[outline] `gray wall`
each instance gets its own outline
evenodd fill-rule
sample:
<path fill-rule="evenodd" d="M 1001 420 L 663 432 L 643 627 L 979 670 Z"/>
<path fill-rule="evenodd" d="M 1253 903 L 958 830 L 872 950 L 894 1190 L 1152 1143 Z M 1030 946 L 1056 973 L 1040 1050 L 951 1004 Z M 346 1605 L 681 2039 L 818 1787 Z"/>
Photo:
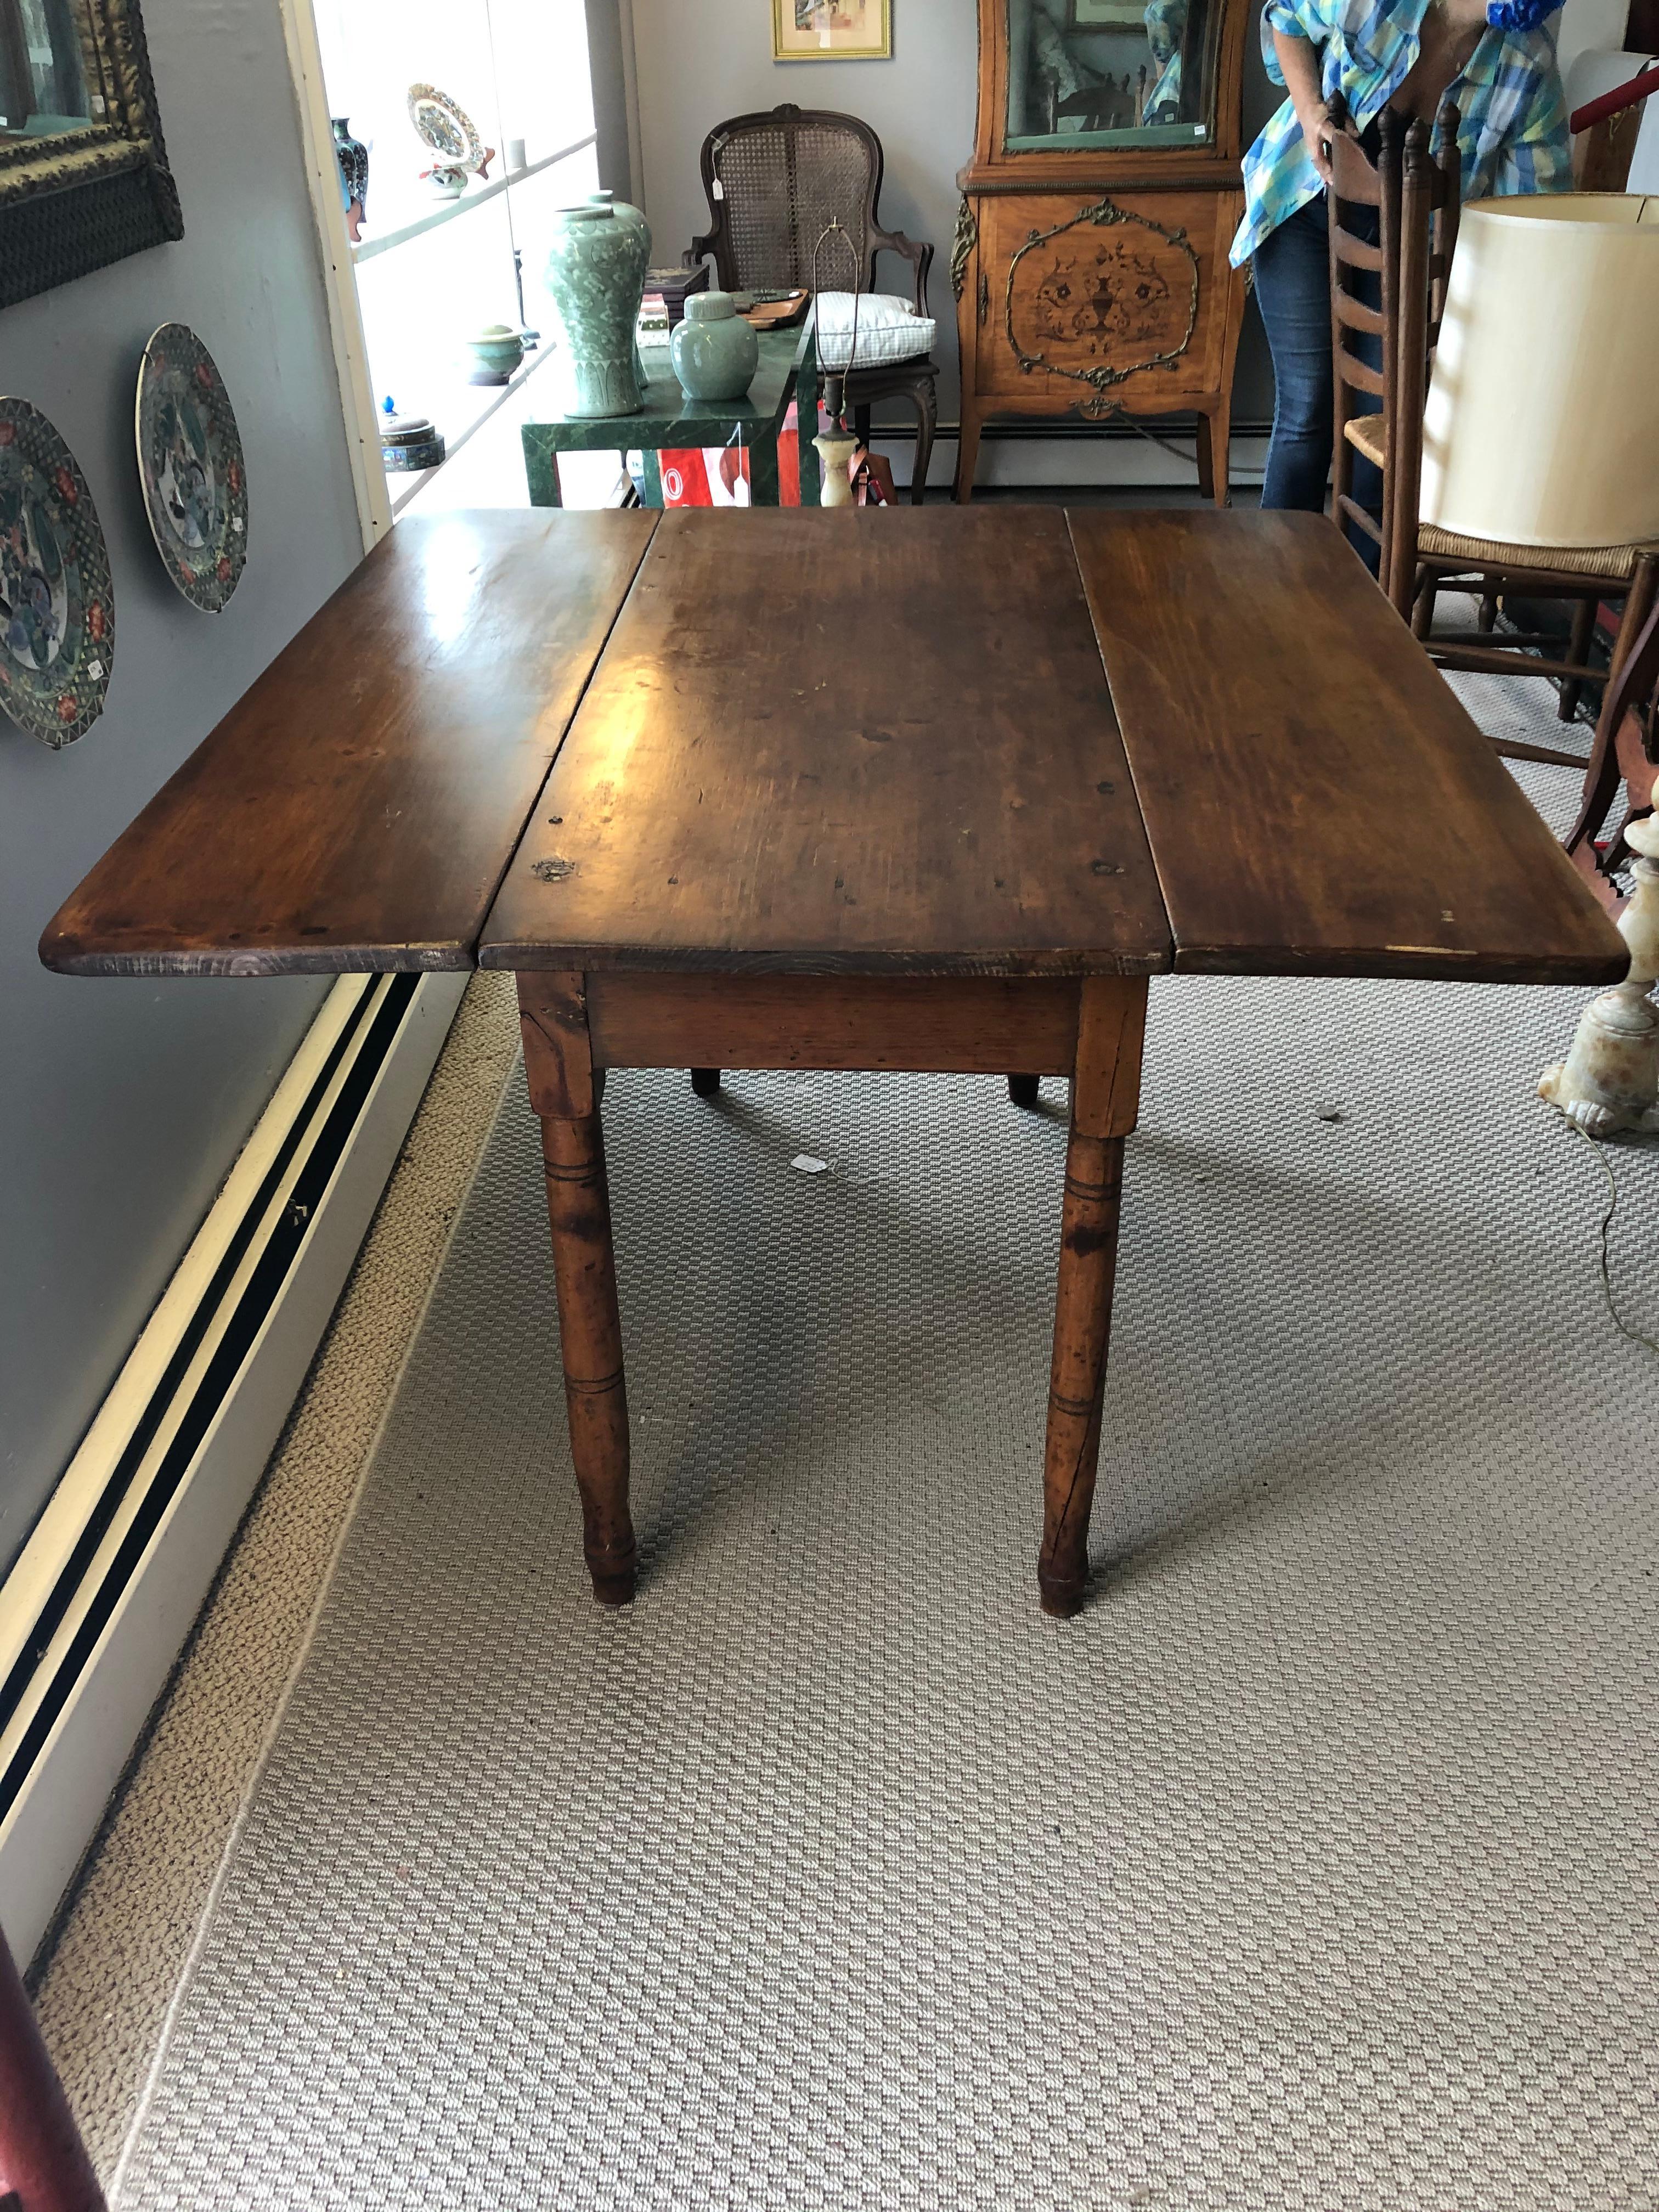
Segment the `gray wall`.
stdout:
<path fill-rule="evenodd" d="M 0 717 L 0 1569 L 11 1559 L 76 1444 L 325 993 L 319 983 L 90 981 L 48 976 L 35 958 L 37 936 L 63 896 L 360 557 L 361 546 L 295 111 L 276 0 L 144 0 L 161 115 L 183 204 L 185 238 L 0 313 L 0 391 L 28 398 L 52 419 L 82 464 L 109 541 L 117 606 L 115 665 L 106 714 L 75 746 L 54 755 Z M 251 507 L 248 562 L 235 599 L 220 617 L 199 615 L 173 590 L 161 568 L 139 500 L 133 452 L 133 381 L 144 340 L 165 319 L 183 319 L 203 335 L 227 378 L 246 448 Z"/>
<path fill-rule="evenodd" d="M 948 277 L 949 251 L 959 202 L 955 172 L 972 156 L 975 118 L 977 31 L 976 0 L 892 0 L 893 55 L 890 62 L 773 62 L 767 0 L 698 0 L 690 30 L 684 0 L 632 0 L 644 179 L 639 179 L 659 261 L 676 258 L 708 221 L 697 167 L 702 140 L 714 125 L 726 117 L 784 100 L 854 112 L 874 126 L 883 141 L 887 167 L 881 210 L 888 226 L 933 241 L 938 251 L 930 287 L 930 309 L 940 323 L 941 419 L 955 422 L 958 392 L 954 309 Z M 1239 422 L 1265 422 L 1272 410 L 1272 372 L 1252 302 L 1244 335 L 1234 408 Z M 1252 37 L 1245 91 L 1246 133 L 1252 136 L 1273 103 Z M 905 265 L 884 256 L 877 276 L 888 289 L 902 290 Z"/>

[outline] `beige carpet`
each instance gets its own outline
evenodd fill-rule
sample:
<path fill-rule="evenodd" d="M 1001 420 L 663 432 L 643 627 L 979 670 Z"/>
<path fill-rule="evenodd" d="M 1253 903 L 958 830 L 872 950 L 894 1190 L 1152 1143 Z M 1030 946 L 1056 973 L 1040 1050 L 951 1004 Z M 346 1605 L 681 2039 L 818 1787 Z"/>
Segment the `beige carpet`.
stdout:
<path fill-rule="evenodd" d="M 101 2174 L 112 2173 L 266 1733 L 315 1606 L 343 1523 L 516 1056 L 519 1041 L 512 978 L 479 974 L 470 986 L 336 1314 L 240 1534 L 58 1930 L 36 2000 L 44 2031 Z"/>
<path fill-rule="evenodd" d="M 121 2212 L 246 2212 L 437 2204 L 461 2212 L 896 2206 L 1073 2212 L 1133 2202 L 1330 2212 L 1471 2206 L 1586 2212 L 1659 2197 L 1658 1498 L 1650 1476 L 1659 1364 L 1607 1329 L 1593 1272 L 1596 1162 L 1526 1089 L 1574 994 L 1176 977 L 1154 982 L 1141 1127 L 1127 1147 L 1124 1237 L 1086 1612 L 1062 1626 L 1038 1611 L 1033 1574 L 1064 1130 L 1063 1084 L 1024 1115 L 994 1078 L 732 1075 L 718 1105 L 695 1099 L 684 1073 L 614 1076 L 605 1104 L 629 1374 L 642 1590 L 623 1619 L 590 1600 L 564 1423 L 537 1133 L 520 1084 L 510 1085 L 179 2006 L 125 2172 Z M 1659 1194 L 1653 1153 L 1628 1152 L 1621 1269 L 1650 1308 Z"/>

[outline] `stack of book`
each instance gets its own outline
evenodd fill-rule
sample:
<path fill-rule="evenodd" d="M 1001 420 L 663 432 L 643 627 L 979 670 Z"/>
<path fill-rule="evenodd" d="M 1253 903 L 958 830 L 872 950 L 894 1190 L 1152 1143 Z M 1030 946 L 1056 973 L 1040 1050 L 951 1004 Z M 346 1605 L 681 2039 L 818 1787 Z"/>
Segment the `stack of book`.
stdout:
<path fill-rule="evenodd" d="M 670 267 L 648 269 L 646 274 L 641 319 L 642 327 L 674 328 L 684 319 L 684 300 L 691 294 L 708 289 L 710 280 L 709 265 L 704 261 L 693 269 Z"/>

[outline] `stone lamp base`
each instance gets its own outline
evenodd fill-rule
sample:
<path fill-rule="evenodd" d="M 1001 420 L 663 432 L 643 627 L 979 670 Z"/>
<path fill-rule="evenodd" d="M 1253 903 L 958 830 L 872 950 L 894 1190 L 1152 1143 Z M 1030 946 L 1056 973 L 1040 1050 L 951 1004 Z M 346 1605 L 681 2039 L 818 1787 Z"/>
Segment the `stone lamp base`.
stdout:
<path fill-rule="evenodd" d="M 1538 1092 L 1590 1135 L 1598 1137 L 1626 1130 L 1659 1131 L 1659 1009 L 1640 985 L 1626 984 L 1599 996 L 1584 1010 L 1567 1061 L 1545 1068 Z"/>
<path fill-rule="evenodd" d="M 1566 1061 L 1547 1067 L 1539 1083 L 1539 1093 L 1594 1138 L 1626 1130 L 1659 1133 L 1659 1011 L 1649 992 L 1659 975 L 1659 817 L 1650 817 L 1629 827 L 1626 840 L 1638 857 L 1633 864 L 1634 891 L 1618 924 L 1632 951 L 1631 972 L 1624 983 L 1592 1001 L 1584 1012 Z"/>

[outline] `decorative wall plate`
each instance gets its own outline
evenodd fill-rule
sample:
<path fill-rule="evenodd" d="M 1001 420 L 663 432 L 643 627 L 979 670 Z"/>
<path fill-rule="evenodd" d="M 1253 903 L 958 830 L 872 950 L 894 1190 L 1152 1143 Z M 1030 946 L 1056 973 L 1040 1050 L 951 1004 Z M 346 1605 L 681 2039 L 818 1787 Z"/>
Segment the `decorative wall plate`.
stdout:
<path fill-rule="evenodd" d="M 411 84 L 407 97 L 408 111 L 416 131 L 442 162 L 471 173 L 479 170 L 484 160 L 484 147 L 476 127 L 464 110 L 447 95 L 429 83 Z"/>
<path fill-rule="evenodd" d="M 139 372 L 136 415 L 137 458 L 146 508 L 158 549 L 175 586 L 202 611 L 220 611 L 236 588 L 245 562 L 248 534 L 246 468 L 235 417 L 217 367 L 201 340 L 187 326 L 174 323 L 161 325 L 145 348 Z"/>
<path fill-rule="evenodd" d="M 51 422 L 26 399 L 0 397 L 0 708 L 21 728 L 57 749 L 82 736 L 101 711 L 112 665 L 114 623 L 107 552 L 94 502 L 80 468 Z"/>

